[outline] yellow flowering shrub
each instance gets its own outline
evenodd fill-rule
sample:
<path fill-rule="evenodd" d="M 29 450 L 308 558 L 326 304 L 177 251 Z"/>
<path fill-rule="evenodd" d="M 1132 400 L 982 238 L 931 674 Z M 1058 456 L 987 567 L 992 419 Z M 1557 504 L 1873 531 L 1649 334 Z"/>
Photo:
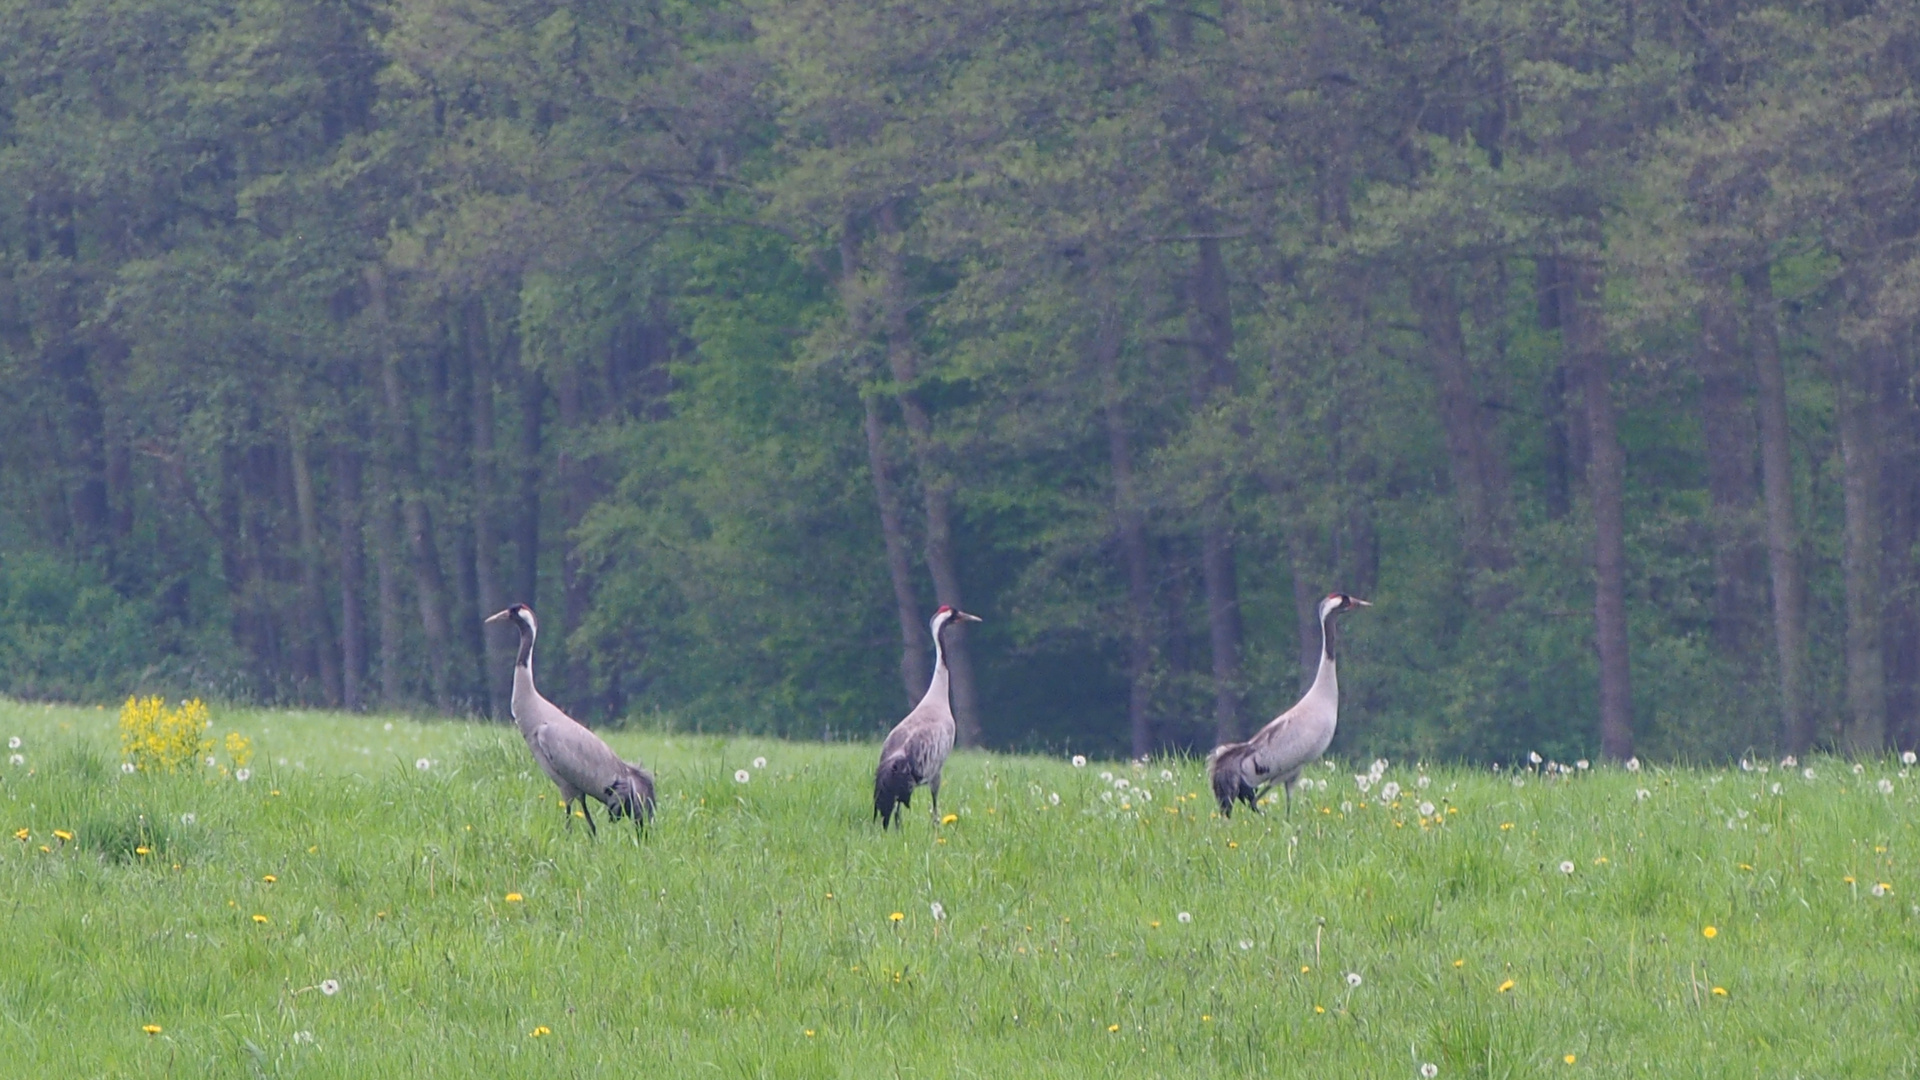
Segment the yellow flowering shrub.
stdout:
<path fill-rule="evenodd" d="M 236 731 L 227 733 L 225 740 L 225 747 L 233 768 L 241 768 L 248 765 L 253 755 L 251 740 Z"/>
<path fill-rule="evenodd" d="M 169 709 L 162 698 L 155 696 L 146 698 L 129 697 L 121 710 L 119 729 L 123 754 L 140 770 L 175 772 L 181 765 L 193 763 L 213 749 L 213 741 L 205 733 L 210 724 L 207 707 L 198 698 L 185 701 L 177 708 Z"/>

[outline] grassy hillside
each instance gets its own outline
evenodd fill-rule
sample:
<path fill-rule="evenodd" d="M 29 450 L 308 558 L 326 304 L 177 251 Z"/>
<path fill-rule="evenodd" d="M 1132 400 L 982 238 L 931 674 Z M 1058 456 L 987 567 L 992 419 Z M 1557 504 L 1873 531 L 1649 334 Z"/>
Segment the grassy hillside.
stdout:
<path fill-rule="evenodd" d="M 950 764 L 941 827 L 917 804 L 906 829 L 885 835 L 867 822 L 872 747 L 636 735 L 611 740 L 656 769 L 664 801 L 655 831 L 568 829 L 515 733 L 499 727 L 293 712 L 213 711 L 214 734 L 242 731 L 258 751 L 245 783 L 202 767 L 174 776 L 121 773 L 112 711 L 0 703 L 0 737 L 22 740 L 0 778 L 0 847 L 0 897 L 8 924 L 0 981 L 10 1075 L 418 1077 L 459 1075 L 842 1076 L 1418 1076 L 1427 1062 L 1442 1076 L 1896 1076 L 1920 1070 L 1911 1032 L 1920 984 L 1920 882 L 1913 875 L 1916 779 L 1895 762 L 1812 761 L 1812 771 L 1595 770 L 1556 780 L 1394 764 L 1365 796 L 1345 763 L 1293 811 L 1215 820 L 1194 761 L 1133 766 L 961 753 Z"/>

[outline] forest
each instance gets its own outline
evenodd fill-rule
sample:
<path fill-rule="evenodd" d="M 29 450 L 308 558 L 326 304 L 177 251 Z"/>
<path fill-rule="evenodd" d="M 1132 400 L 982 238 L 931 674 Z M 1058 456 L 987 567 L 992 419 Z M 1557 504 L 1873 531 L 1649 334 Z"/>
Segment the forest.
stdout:
<path fill-rule="evenodd" d="M 1337 589 L 1375 602 L 1346 620 L 1340 750 L 1477 761 L 1886 751 L 1920 745 L 1920 6 L 1893 0 L 1196 0 L 1189 6 L 1073 0 L 0 0 L 0 694 L 107 702 L 138 690 L 264 704 L 504 716 L 513 645 L 480 619 L 516 600 L 540 611 L 543 691 L 587 721 L 832 739 L 874 737 L 926 687 L 935 604 L 984 616 L 951 657 L 961 744 L 1149 755 L 1244 735 L 1292 702 L 1319 653 L 1314 602 Z"/>

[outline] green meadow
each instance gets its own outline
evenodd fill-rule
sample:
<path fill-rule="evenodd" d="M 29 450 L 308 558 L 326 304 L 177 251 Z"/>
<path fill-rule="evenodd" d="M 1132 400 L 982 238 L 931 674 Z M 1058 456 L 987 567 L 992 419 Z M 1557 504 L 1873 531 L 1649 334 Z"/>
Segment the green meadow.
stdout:
<path fill-rule="evenodd" d="M 8 1076 L 1220 1077 L 1488 1077 L 1901 1076 L 1920 1072 L 1920 882 L 1912 873 L 1919 778 L 1893 758 L 1853 764 L 1828 758 L 1768 770 L 1602 767 L 1553 778 L 1394 761 L 1363 794 L 1364 761 L 1314 768 L 1293 809 L 1217 819 L 1193 759 L 1133 764 L 961 752 L 948 764 L 942 825 L 929 820 L 923 790 L 902 831 L 869 824 L 872 747 L 629 732 L 609 740 L 656 771 L 663 800 L 653 829 L 569 827 L 512 729 L 475 723 L 215 707 L 212 735 L 241 732 L 255 747 L 248 780 L 198 765 L 173 775 L 123 774 L 114 710 L 0 702 L 0 738 L 21 740 L 0 771 L 0 890 L 7 930 L 0 980 Z"/>

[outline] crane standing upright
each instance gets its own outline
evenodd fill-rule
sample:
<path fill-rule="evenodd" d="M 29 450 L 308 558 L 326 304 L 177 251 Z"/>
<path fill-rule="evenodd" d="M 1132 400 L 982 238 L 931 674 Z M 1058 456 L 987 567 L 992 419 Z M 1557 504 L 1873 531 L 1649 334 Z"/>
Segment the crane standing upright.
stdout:
<path fill-rule="evenodd" d="M 1304 766 L 1320 757 L 1331 742 L 1337 725 L 1338 685 L 1336 666 L 1336 616 L 1354 608 L 1371 606 L 1369 602 L 1336 592 L 1322 600 L 1317 608 L 1322 632 L 1322 651 L 1315 679 L 1301 700 L 1245 741 L 1220 745 L 1209 755 L 1207 763 L 1213 790 L 1223 814 L 1230 816 L 1236 799 L 1255 809 L 1261 792 L 1275 783 L 1282 784 L 1290 814 L 1291 792 Z"/>
<path fill-rule="evenodd" d="M 909 807 L 913 790 L 924 782 L 930 789 L 933 815 L 938 816 L 938 796 L 943 765 L 954 744 L 956 728 L 949 696 L 949 676 L 943 637 L 956 623 L 984 621 L 975 615 L 942 605 L 929 622 L 935 647 L 934 670 L 928 690 L 916 707 L 891 730 L 882 747 L 874 785 L 874 815 L 880 819 L 884 830 L 891 825 L 900 807 Z"/>
<path fill-rule="evenodd" d="M 572 806 L 576 800 L 592 834 L 598 831 L 586 804 L 588 795 L 606 805 L 609 821 L 631 816 L 638 830 L 652 814 L 655 806 L 654 778 L 647 769 L 620 759 L 603 740 L 548 701 L 535 688 L 532 670 L 532 652 L 538 625 L 532 608 L 518 602 L 484 620 L 488 624 L 511 621 L 519 630 L 520 644 L 513 675 L 511 708 L 514 720 L 540 768 L 560 790 L 569 828 L 572 822 Z"/>

